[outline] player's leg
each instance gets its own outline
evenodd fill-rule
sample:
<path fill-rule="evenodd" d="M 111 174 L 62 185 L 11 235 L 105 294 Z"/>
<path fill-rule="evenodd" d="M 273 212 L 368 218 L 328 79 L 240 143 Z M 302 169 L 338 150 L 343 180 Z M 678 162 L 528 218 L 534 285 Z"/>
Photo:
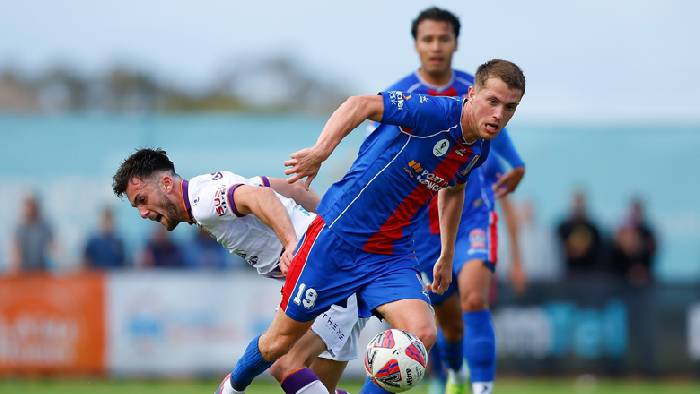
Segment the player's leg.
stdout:
<path fill-rule="evenodd" d="M 439 356 L 446 368 L 446 394 L 460 394 L 464 392 L 464 375 L 462 371 L 463 365 L 463 328 L 462 313 L 460 303 L 459 293 L 455 291 L 446 298 L 434 306 L 437 324 L 438 324 L 438 334 L 435 348 L 438 349 Z"/>
<path fill-rule="evenodd" d="M 345 391 L 336 388 L 348 363 L 348 361 L 340 361 L 318 357 L 311 362 L 311 368 L 319 377 L 330 393 Z"/>
<path fill-rule="evenodd" d="M 457 263 L 458 281 L 464 326 L 464 355 L 469 366 L 473 392 L 481 394 L 490 394 L 492 390 L 496 367 L 496 351 L 495 334 L 489 307 L 489 300 L 490 288 L 497 259 L 497 217 L 495 213 L 490 213 L 473 221 L 472 225 L 466 228 L 468 237 L 459 237 L 456 246 L 458 256 L 466 249 L 467 254 L 462 257 L 463 264 Z"/>
<path fill-rule="evenodd" d="M 266 332 L 252 340 L 247 347 L 243 355 L 238 361 L 234 369 L 220 385 L 217 394 L 242 393 L 255 377 L 259 375 L 272 365 L 275 360 L 287 352 L 298 339 L 302 337 L 311 325 L 313 321 L 303 322 L 298 322 L 287 316 L 280 309 Z"/>
<path fill-rule="evenodd" d="M 417 336 L 429 351 L 435 343 L 437 333 L 432 309 L 429 300 L 423 291 L 423 286 L 414 267 L 410 267 L 409 261 L 395 256 L 396 261 L 390 261 L 385 263 L 398 268 L 391 272 L 387 271 L 379 274 L 371 284 L 358 293 L 358 302 L 366 302 L 370 310 L 375 310 L 388 324 L 394 328 L 407 331 Z M 374 384 L 371 380 L 367 380 L 361 390 L 362 394 L 383 394 L 389 392 Z"/>
<path fill-rule="evenodd" d="M 326 349 L 312 361 L 312 368 L 318 375 L 330 393 L 337 392 L 336 388 L 347 362 L 358 357 L 359 335 L 367 322 L 371 313 L 368 309 L 359 310 L 356 294 L 347 299 L 347 305 L 334 305 L 327 311 L 317 318 L 311 329 L 326 344 Z"/>
<path fill-rule="evenodd" d="M 270 369 L 270 373 L 278 382 L 283 383 L 286 378 L 293 373 L 310 365 L 313 359 L 319 354 L 325 350 L 325 345 L 319 336 L 315 334 L 312 330 L 308 330 L 296 344 L 284 355 L 275 361 Z"/>
<path fill-rule="evenodd" d="M 312 330 L 308 330 L 304 335 L 293 347 L 290 351 L 275 362 L 270 369 L 271 375 L 280 382 L 285 392 L 289 392 L 287 388 L 292 380 L 288 379 L 293 374 L 309 366 L 329 392 L 333 393 L 348 362 L 317 357 L 326 350 L 326 345 L 322 339 Z"/>
<path fill-rule="evenodd" d="M 313 323 L 314 318 L 330 307 L 336 301 L 342 301 L 355 291 L 350 290 L 346 294 L 345 289 L 334 289 L 331 279 L 335 267 L 333 259 L 325 256 L 347 257 L 334 247 L 332 238 L 325 236 L 323 220 L 319 216 L 309 227 L 293 260 L 282 291 L 282 298 L 279 310 L 266 332 L 251 342 L 231 373 L 228 386 L 224 381 L 218 390 L 223 393 L 242 392 L 251 383 L 254 378 L 272 365 L 274 361 L 288 352 L 292 347 L 306 332 Z M 318 393 L 327 393 L 326 389 L 311 370 L 305 368 L 286 377 L 294 381 L 290 388 L 293 392 Z M 329 292 L 327 297 L 318 298 L 318 293 Z M 336 255 L 330 254 L 331 250 L 335 251 Z"/>
<path fill-rule="evenodd" d="M 426 347 L 426 349 L 430 349 L 434 345 L 436 338 L 436 328 L 432 310 L 428 302 L 423 299 L 402 299 L 384 304 L 376 308 L 377 312 L 394 328 L 407 331 L 417 336 Z M 368 379 L 367 379 L 360 392 L 363 394 L 385 394 L 389 392 L 378 386 Z"/>
<path fill-rule="evenodd" d="M 473 392 L 489 394 L 494 381 L 496 364 L 496 352 L 495 335 L 488 303 L 488 298 L 492 276 L 491 271 L 484 265 L 482 260 L 472 260 L 464 266 L 459 277 L 460 285 L 464 327 L 464 353 L 470 370 Z"/>
<path fill-rule="evenodd" d="M 441 367 L 436 371 L 431 367 L 432 378 L 437 378 L 435 382 L 431 382 L 431 391 L 433 386 L 440 387 L 440 392 L 451 394 L 460 394 L 464 392 L 464 382 L 462 369 L 463 365 L 463 331 L 462 314 L 457 283 L 457 275 L 456 272 L 453 276 L 453 281 L 446 292 L 442 294 L 428 293 L 431 302 L 433 306 L 438 327 L 437 343 L 430 351 L 431 365 Z M 433 282 L 433 266 L 440 253 L 439 239 L 433 239 L 416 247 L 416 252 L 419 257 L 422 281 L 426 284 Z"/>

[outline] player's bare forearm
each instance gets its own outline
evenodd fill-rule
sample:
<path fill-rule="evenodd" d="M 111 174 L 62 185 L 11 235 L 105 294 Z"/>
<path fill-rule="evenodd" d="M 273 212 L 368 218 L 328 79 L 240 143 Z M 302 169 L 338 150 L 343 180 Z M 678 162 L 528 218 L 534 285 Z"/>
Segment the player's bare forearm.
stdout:
<path fill-rule="evenodd" d="M 283 163 L 288 168 L 284 173 L 291 176 L 286 182 L 292 183 L 305 178 L 304 186 L 308 190 L 311 183 L 318 173 L 322 164 L 330 155 L 343 138 L 366 119 L 380 120 L 383 115 L 384 106 L 382 96 L 353 96 L 344 102 L 329 118 L 314 146 L 303 149 L 291 154 L 291 159 Z"/>
<path fill-rule="evenodd" d="M 311 212 L 315 212 L 319 202 L 320 202 L 320 197 L 313 191 L 309 189 L 306 189 L 298 183 L 290 184 L 285 179 L 275 178 L 269 178 L 270 185 L 275 191 L 284 196 L 294 200 L 305 209 Z"/>
<path fill-rule="evenodd" d="M 499 200 L 504 217 L 507 231 L 513 264 L 519 265 L 521 262 L 520 256 L 519 235 L 519 219 L 516 210 L 508 196 L 500 198 Z"/>
<path fill-rule="evenodd" d="M 326 159 L 345 136 L 367 119 L 376 121 L 380 121 L 382 117 L 384 108 L 382 95 L 372 95 L 370 96 L 351 96 L 336 109 L 326 123 L 319 137 L 316 142 L 315 147 L 326 154 Z"/>
<path fill-rule="evenodd" d="M 296 246 L 297 240 L 296 233 L 290 218 L 286 210 L 275 193 L 273 189 L 244 185 L 237 188 L 234 194 L 234 198 L 237 210 L 242 214 L 253 214 L 263 223 L 273 230 L 285 248 Z"/>
<path fill-rule="evenodd" d="M 461 218 L 464 199 L 464 185 L 458 185 L 456 186 L 443 189 L 438 192 L 438 208 L 441 239 L 441 256 L 454 257 L 454 250 L 457 231 Z"/>

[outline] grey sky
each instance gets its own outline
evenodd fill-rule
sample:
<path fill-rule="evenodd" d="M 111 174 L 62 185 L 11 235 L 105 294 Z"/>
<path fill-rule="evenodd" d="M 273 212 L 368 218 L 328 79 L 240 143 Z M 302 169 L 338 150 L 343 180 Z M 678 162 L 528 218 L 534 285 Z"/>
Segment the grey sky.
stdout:
<path fill-rule="evenodd" d="M 491 2 L 487 1 L 401 1 L 357 0 L 345 2 L 315 1 L 145 1 L 0 1 L 0 64 L 35 70 L 58 60 L 92 72 L 116 61 L 142 66 L 164 77 L 195 86 L 202 85 L 225 64 L 253 54 L 289 53 L 305 66 L 347 86 L 351 93 L 371 93 L 389 84 L 418 66 L 409 31 L 411 19 L 423 8 L 434 4 L 448 8 L 460 16 L 464 26 L 454 66 L 471 71 L 488 58 L 501 57 L 516 61 L 524 70 L 528 79 L 527 94 L 518 116 L 545 120 L 566 118 L 589 119 L 700 119 L 700 53 L 697 42 L 700 38 L 700 2 L 690 0 L 552 1 L 548 0 Z"/>

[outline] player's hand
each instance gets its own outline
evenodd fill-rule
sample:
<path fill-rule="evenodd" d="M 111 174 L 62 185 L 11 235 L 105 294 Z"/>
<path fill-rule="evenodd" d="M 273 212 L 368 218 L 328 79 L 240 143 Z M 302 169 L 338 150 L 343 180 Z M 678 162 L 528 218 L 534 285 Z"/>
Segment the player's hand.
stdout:
<path fill-rule="evenodd" d="M 280 269 L 282 274 L 286 277 L 288 273 L 292 260 L 294 256 L 294 252 L 296 248 L 296 243 L 291 243 L 286 246 L 284 251 L 280 257 Z"/>
<path fill-rule="evenodd" d="M 510 267 L 510 272 L 509 272 L 511 283 L 515 292 L 519 295 L 523 294 L 526 288 L 527 284 L 527 278 L 521 263 L 513 263 Z"/>
<path fill-rule="evenodd" d="M 291 159 L 284 163 L 285 167 L 290 167 L 283 172 L 287 175 L 293 175 L 287 179 L 288 183 L 293 183 L 301 179 L 307 178 L 304 183 L 306 189 L 309 190 L 311 183 L 317 175 L 323 162 L 327 158 L 314 147 L 305 148 L 290 155 Z"/>
<path fill-rule="evenodd" d="M 431 291 L 437 294 L 443 294 L 448 288 L 452 280 L 452 258 L 441 255 L 438 259 L 433 268 L 433 282 L 426 286 L 427 290 Z"/>
<path fill-rule="evenodd" d="M 500 176 L 496 183 L 494 184 L 493 189 L 495 193 L 495 198 L 500 198 L 514 191 L 517 187 L 524 176 L 525 172 L 525 167 L 517 167 Z"/>

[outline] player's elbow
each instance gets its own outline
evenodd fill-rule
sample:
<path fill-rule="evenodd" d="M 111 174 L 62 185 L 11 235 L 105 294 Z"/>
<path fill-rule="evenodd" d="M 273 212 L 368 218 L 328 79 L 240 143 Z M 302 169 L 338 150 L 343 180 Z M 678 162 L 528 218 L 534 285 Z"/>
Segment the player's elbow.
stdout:
<path fill-rule="evenodd" d="M 377 96 L 363 96 L 351 96 L 340 106 L 358 118 L 367 119 L 376 117 L 377 108 L 376 107 Z"/>

